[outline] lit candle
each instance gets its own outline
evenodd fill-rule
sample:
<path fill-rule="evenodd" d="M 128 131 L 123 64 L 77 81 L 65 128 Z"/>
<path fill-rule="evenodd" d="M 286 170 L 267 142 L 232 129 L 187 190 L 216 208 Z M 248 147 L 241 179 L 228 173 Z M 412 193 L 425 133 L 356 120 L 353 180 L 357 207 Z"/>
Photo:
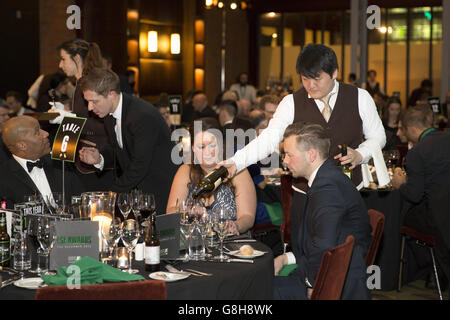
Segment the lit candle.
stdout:
<path fill-rule="evenodd" d="M 99 251 L 102 252 L 103 245 L 103 241 L 102 230 L 104 231 L 108 231 L 110 227 L 112 220 L 112 218 L 110 214 L 106 213 L 99 213 L 95 215 L 93 213 L 92 217 L 92 221 L 98 221 L 99 223 L 99 229 L 98 233 L 99 237 Z"/>

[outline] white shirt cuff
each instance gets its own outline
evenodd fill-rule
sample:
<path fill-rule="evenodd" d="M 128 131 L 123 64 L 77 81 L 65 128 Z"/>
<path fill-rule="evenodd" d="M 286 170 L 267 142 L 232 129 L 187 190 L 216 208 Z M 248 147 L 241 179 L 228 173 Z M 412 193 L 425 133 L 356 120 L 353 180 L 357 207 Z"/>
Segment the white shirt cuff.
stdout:
<path fill-rule="evenodd" d="M 100 153 L 100 163 L 96 164 L 94 164 L 94 167 L 100 170 L 101 171 L 103 170 L 104 166 L 104 159 L 102 155 Z"/>
<path fill-rule="evenodd" d="M 296 263 L 296 259 L 294 254 L 292 253 L 294 252 L 288 252 L 286 253 L 285 253 L 287 257 L 288 263 L 289 264 L 294 264 Z"/>

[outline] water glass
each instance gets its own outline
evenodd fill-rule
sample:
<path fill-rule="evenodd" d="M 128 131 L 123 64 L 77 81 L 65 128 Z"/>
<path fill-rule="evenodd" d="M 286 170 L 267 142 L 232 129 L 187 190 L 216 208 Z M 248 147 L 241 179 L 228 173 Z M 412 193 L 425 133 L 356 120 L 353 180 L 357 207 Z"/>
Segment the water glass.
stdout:
<path fill-rule="evenodd" d="M 225 208 L 217 208 L 213 216 L 213 226 L 219 237 L 220 243 L 220 255 L 213 258 L 220 260 L 221 261 L 222 261 L 227 258 L 225 257 L 223 253 L 223 241 L 228 229 L 228 223 L 230 216 L 229 209 Z"/>
<path fill-rule="evenodd" d="M 14 269 L 22 272 L 31 269 L 31 253 L 28 246 L 27 239 L 27 231 L 23 231 L 25 232 L 17 233 L 13 250 L 13 267 Z"/>
<path fill-rule="evenodd" d="M 132 253 L 137 244 L 140 234 L 140 230 L 139 223 L 133 219 L 129 219 L 124 222 L 121 234 L 121 238 L 124 244 L 128 251 L 129 257 L 129 269 L 126 271 L 129 273 L 137 273 L 140 271 L 132 268 Z"/>
<path fill-rule="evenodd" d="M 132 207 L 131 208 L 132 202 L 132 198 L 130 193 L 120 193 L 118 196 L 117 201 L 119 209 L 121 212 L 124 218 L 124 220 L 126 220 L 130 212 Z"/>
<path fill-rule="evenodd" d="M 108 249 L 109 255 L 109 259 L 113 259 L 113 253 L 114 249 L 119 241 L 121 236 L 121 223 L 119 218 L 114 218 L 111 222 L 110 224 L 100 226 L 103 240 Z"/>
<path fill-rule="evenodd" d="M 48 218 L 44 217 L 39 220 L 38 229 L 38 233 L 37 238 L 46 258 L 46 264 L 48 267 L 45 269 L 50 269 L 49 266 L 49 256 L 54 245 L 56 241 L 56 234 L 55 223 Z"/>

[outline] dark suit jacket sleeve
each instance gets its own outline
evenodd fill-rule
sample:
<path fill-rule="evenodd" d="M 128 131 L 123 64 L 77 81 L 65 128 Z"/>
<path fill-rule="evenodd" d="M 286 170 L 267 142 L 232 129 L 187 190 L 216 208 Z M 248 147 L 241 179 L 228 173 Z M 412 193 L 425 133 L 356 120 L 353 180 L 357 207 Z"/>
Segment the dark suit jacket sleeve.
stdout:
<path fill-rule="evenodd" d="M 306 219 L 308 233 L 312 240 L 312 247 L 306 258 L 304 255 L 306 270 L 306 275 L 313 286 L 320 266 L 323 254 L 327 250 L 337 246 L 338 234 L 338 230 L 341 224 L 341 221 L 346 209 L 344 199 L 336 185 L 326 183 L 321 185 L 319 190 L 312 192 L 308 201 L 308 208 L 311 208 Z"/>
<path fill-rule="evenodd" d="M 162 129 L 163 131 L 162 125 L 165 125 L 163 121 L 159 121 L 148 114 L 135 114 L 136 118 L 127 125 L 127 136 L 134 140 L 134 152 L 131 156 L 130 162 L 126 168 L 123 168 L 123 173 L 115 182 L 115 186 L 118 192 L 125 192 L 131 189 L 140 183 L 144 179 L 151 168 L 153 157 L 158 157 L 158 154 L 155 154 L 157 144 L 161 142 L 160 135 Z"/>
<path fill-rule="evenodd" d="M 410 202 L 417 204 L 422 201 L 424 195 L 425 177 L 425 170 L 423 162 L 417 149 L 415 151 L 414 148 L 409 151 L 407 155 L 406 162 L 407 182 L 400 186 L 400 192 L 402 196 Z"/>

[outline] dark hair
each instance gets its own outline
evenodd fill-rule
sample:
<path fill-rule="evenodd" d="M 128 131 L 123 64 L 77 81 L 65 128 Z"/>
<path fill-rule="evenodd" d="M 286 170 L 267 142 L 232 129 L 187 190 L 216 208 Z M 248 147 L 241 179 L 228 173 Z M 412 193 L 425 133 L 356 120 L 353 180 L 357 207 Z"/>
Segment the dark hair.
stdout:
<path fill-rule="evenodd" d="M 414 127 L 419 129 L 432 127 L 434 122 L 434 114 L 431 109 L 431 108 L 427 103 L 422 105 L 418 105 L 413 107 L 410 107 L 403 112 L 400 118 L 403 127 L 407 128 Z"/>
<path fill-rule="evenodd" d="M 331 142 L 331 140 L 325 129 L 321 126 L 322 125 L 304 122 L 297 122 L 288 126 L 284 134 L 284 139 L 285 139 L 291 136 L 296 136 L 296 140 L 298 148 L 304 151 L 306 151 L 312 148 L 318 150 L 319 154 L 322 159 L 326 159 L 329 157 L 329 153 Z"/>
<path fill-rule="evenodd" d="M 428 87 L 430 87 L 431 89 L 432 85 L 432 81 L 428 79 L 424 79 L 421 83 L 421 88 Z"/>
<path fill-rule="evenodd" d="M 354 80 L 352 81 L 356 80 L 356 74 L 354 73 L 350 73 L 349 75 L 349 79 Z"/>
<path fill-rule="evenodd" d="M 18 102 L 23 105 L 23 104 L 25 100 L 24 96 L 20 92 L 14 91 L 8 91 L 6 94 L 6 98 L 10 97 L 14 97 L 14 99 Z"/>
<path fill-rule="evenodd" d="M 330 48 L 324 45 L 320 44 L 310 44 L 303 49 L 300 53 L 297 59 L 296 66 L 296 70 L 299 75 L 304 76 L 308 78 L 317 78 L 321 71 L 325 72 L 332 77 L 334 72 L 338 69 L 338 64 L 336 55 L 334 51 Z"/>
<path fill-rule="evenodd" d="M 264 112 L 260 110 L 255 110 L 250 113 L 250 119 L 254 128 L 255 128 L 264 121 L 266 120 L 266 116 Z M 253 112 L 253 116 L 252 114 Z"/>
<path fill-rule="evenodd" d="M 59 70 L 51 76 L 50 81 L 50 87 L 51 89 L 55 89 L 61 84 L 65 82 L 67 78 L 67 75 L 63 72 Z"/>
<path fill-rule="evenodd" d="M 370 75 L 370 73 L 374 73 L 375 77 L 377 74 L 377 72 L 375 70 L 371 69 L 372 70 L 368 70 L 367 75 Z"/>
<path fill-rule="evenodd" d="M 219 123 L 217 119 L 210 117 L 203 117 L 205 118 L 200 118 L 192 122 L 189 128 L 189 132 L 191 141 L 191 144 L 193 147 L 195 135 L 199 132 L 194 132 L 195 128 L 194 122 L 200 122 L 202 131 L 201 132 L 205 132 L 205 131 L 214 129 L 221 134 L 222 130 Z M 190 181 L 188 184 L 188 189 L 190 183 L 197 185 L 205 175 L 200 165 L 194 162 L 194 154 L 195 153 L 191 152 L 190 177 Z M 225 184 L 231 188 L 234 194 L 234 189 L 230 180 L 223 184 Z M 225 149 L 225 136 L 223 139 L 223 144 L 221 148 L 222 153 Z M 207 198 L 213 193 L 210 193 L 199 196 L 202 198 Z M 215 132 L 209 131 L 213 134 Z"/>
<path fill-rule="evenodd" d="M 120 88 L 120 84 L 119 77 L 113 71 L 101 68 L 93 68 L 90 73 L 82 77 L 79 83 L 80 88 L 83 92 L 87 90 L 93 91 L 105 97 L 111 92 L 109 91 L 114 91 L 119 94 L 121 92 Z"/>
<path fill-rule="evenodd" d="M 231 100 L 223 100 L 219 105 L 219 109 L 222 109 L 226 111 L 230 116 L 234 117 L 236 116 L 238 111 L 238 107 L 235 101 Z"/>
<path fill-rule="evenodd" d="M 393 97 L 390 97 L 384 108 L 383 113 L 383 120 L 385 124 L 387 124 L 389 120 L 389 106 L 392 104 L 396 103 L 400 104 L 400 108 L 402 104 L 400 98 L 396 96 L 391 96 Z M 400 118 L 400 112 L 398 116 L 397 117 L 396 122 L 397 124 Z"/>
<path fill-rule="evenodd" d="M 100 68 L 104 68 L 103 56 L 102 56 L 100 48 L 96 43 L 92 42 L 90 43 L 84 40 L 80 39 L 75 39 L 64 42 L 57 47 L 57 51 L 63 50 L 67 52 L 75 63 L 74 57 L 78 54 L 81 58 L 83 62 L 83 70 L 82 74 L 83 76 L 89 73 L 94 67 Z"/>

